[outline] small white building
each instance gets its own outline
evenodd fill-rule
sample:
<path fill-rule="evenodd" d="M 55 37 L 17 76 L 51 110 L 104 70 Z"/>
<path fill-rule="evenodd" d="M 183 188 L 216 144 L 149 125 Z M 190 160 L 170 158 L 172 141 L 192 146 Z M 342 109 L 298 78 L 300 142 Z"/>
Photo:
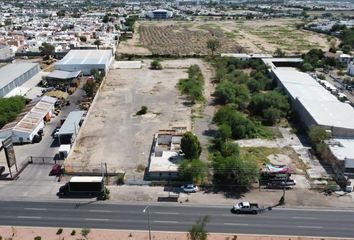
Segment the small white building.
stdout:
<path fill-rule="evenodd" d="M 0 45 L 0 61 L 8 61 L 12 60 L 15 56 L 14 52 L 13 52 L 11 47 L 6 45 Z"/>
<path fill-rule="evenodd" d="M 337 51 L 335 57 L 337 62 L 344 63 L 350 63 L 348 62 L 353 61 L 353 56 L 349 55 L 350 54 L 345 54 L 341 51 Z"/>

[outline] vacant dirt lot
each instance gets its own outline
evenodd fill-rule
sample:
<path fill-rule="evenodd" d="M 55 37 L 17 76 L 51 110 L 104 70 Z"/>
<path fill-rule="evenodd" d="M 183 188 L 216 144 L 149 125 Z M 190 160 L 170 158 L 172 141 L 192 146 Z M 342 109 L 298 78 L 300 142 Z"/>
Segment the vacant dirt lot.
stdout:
<path fill-rule="evenodd" d="M 221 46 L 218 52 L 235 52 L 264 53 L 273 53 L 278 47 L 290 54 L 297 54 L 305 52 L 312 48 L 319 47 L 328 50 L 330 44 L 325 35 L 296 29 L 296 24 L 301 22 L 297 19 L 274 19 L 264 20 L 227 21 L 195 21 L 191 22 L 181 21 L 145 22 L 138 22 L 136 26 L 136 32 L 133 38 L 121 43 L 117 53 L 142 55 L 151 53 L 164 55 L 168 54 L 178 56 L 197 54 L 203 55 L 210 54 L 206 44 L 207 40 L 211 38 L 216 38 L 221 42 Z"/>
<path fill-rule="evenodd" d="M 191 107 L 186 104 L 186 99 L 180 95 L 176 87 L 179 79 L 187 77 L 186 69 L 192 64 L 203 63 L 197 59 L 186 59 L 182 61 L 178 60 L 163 61 L 164 70 L 158 71 L 148 69 L 150 62 L 146 61 L 142 69 L 115 69 L 111 70 L 98 95 L 78 136 L 74 149 L 65 164 L 67 171 L 92 171 L 101 172 L 101 162 L 106 163 L 109 172 L 122 170 L 126 172 L 129 178 L 141 178 L 143 174 L 142 166 L 147 166 L 153 135 L 160 129 L 168 129 L 174 126 L 186 126 L 191 129 Z M 142 116 L 136 116 L 135 113 L 144 105 L 148 107 L 148 113 Z"/>
<path fill-rule="evenodd" d="M 102 240 L 110 240 L 114 239 L 119 240 L 149 240 L 148 231 L 139 231 L 96 229 L 92 229 L 86 239 L 80 235 L 81 229 L 63 229 L 63 232 L 59 238 L 56 233 L 59 228 L 44 228 L 22 227 L 0 227 L 0 231 L 3 238 L 15 240 L 34 239 L 36 236 L 40 236 L 42 240 L 55 239 L 66 239 L 75 240 L 79 239 Z M 234 235 L 233 234 L 208 234 L 208 240 L 223 240 L 227 239 L 248 240 L 255 240 L 253 239 L 262 240 L 307 240 L 332 239 L 334 238 L 295 237 L 283 236 L 285 237 L 275 236 L 247 235 L 241 234 Z M 157 240 L 187 240 L 187 233 L 179 232 L 158 232 L 152 231 L 152 239 Z M 75 235 L 71 235 L 72 230 L 76 231 Z"/>

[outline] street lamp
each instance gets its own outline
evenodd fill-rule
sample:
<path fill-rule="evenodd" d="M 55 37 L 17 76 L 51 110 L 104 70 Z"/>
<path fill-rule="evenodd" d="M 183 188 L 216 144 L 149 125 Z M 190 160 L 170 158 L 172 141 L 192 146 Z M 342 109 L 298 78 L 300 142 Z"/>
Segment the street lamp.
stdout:
<path fill-rule="evenodd" d="M 142 212 L 145 213 L 147 213 L 148 226 L 149 234 L 149 240 L 151 240 L 151 231 L 150 216 L 149 206 L 150 207 L 149 205 L 145 207 Z"/>

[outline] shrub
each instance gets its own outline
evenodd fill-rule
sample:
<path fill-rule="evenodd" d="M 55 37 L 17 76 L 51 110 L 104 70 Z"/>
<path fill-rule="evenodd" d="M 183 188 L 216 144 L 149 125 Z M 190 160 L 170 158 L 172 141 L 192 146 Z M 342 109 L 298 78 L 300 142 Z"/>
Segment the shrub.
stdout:
<path fill-rule="evenodd" d="M 36 240 L 41 240 L 42 239 L 41 236 L 37 236 L 33 239 Z"/>
<path fill-rule="evenodd" d="M 198 159 L 189 160 L 185 159 L 186 160 L 181 161 L 179 166 L 178 169 L 179 175 L 186 181 L 196 183 L 202 183 L 207 176 L 207 167 L 205 163 Z"/>
<path fill-rule="evenodd" d="M 72 236 L 76 235 L 76 230 L 72 230 L 70 234 Z"/>
<path fill-rule="evenodd" d="M 197 136 L 196 136 L 191 132 L 186 132 L 183 136 L 181 140 L 181 149 L 184 154 L 184 157 L 187 159 L 198 159 L 200 155 L 202 150 L 201 145 L 199 141 Z"/>
<path fill-rule="evenodd" d="M 146 106 L 142 106 L 140 110 L 135 114 L 138 115 L 143 115 L 147 113 L 148 109 L 148 107 Z"/>
<path fill-rule="evenodd" d="M 162 69 L 162 65 L 161 65 L 160 61 L 156 60 L 153 60 L 150 65 L 150 69 L 157 70 L 161 70 Z"/>
<path fill-rule="evenodd" d="M 193 65 L 189 67 L 188 72 L 188 78 L 186 79 L 181 79 L 178 84 L 178 87 L 180 91 L 184 94 L 190 95 L 189 96 L 193 103 L 196 101 L 201 101 L 204 99 L 203 94 L 203 87 L 204 81 L 202 73 L 198 65 Z"/>
<path fill-rule="evenodd" d="M 61 229 L 60 227 L 57 231 L 56 235 L 61 235 L 63 231 L 62 227 Z"/>

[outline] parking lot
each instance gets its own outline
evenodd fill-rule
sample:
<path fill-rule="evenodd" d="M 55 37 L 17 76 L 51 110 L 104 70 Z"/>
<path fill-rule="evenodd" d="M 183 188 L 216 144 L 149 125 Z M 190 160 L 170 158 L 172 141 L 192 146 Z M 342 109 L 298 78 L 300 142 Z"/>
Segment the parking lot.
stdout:
<path fill-rule="evenodd" d="M 176 86 L 179 79 L 187 77 L 186 71 L 189 66 L 188 59 L 184 61 L 163 61 L 164 65 L 176 64 L 174 68 L 165 68 L 161 70 L 149 70 L 150 61 L 145 61 L 142 69 L 114 69 L 109 72 L 108 76 L 96 98 L 81 129 L 73 150 L 65 163 L 66 170 L 77 172 L 93 171 L 101 172 L 101 162 L 107 164 L 108 172 L 125 171 L 130 178 L 141 178 L 144 174 L 142 165 L 146 167 L 154 133 L 161 129 L 168 129 L 174 126 L 185 126 L 190 127 L 191 121 L 191 109 L 186 103 L 186 99 L 180 95 Z M 141 116 L 134 115 L 144 105 L 148 107 L 148 113 Z"/>

